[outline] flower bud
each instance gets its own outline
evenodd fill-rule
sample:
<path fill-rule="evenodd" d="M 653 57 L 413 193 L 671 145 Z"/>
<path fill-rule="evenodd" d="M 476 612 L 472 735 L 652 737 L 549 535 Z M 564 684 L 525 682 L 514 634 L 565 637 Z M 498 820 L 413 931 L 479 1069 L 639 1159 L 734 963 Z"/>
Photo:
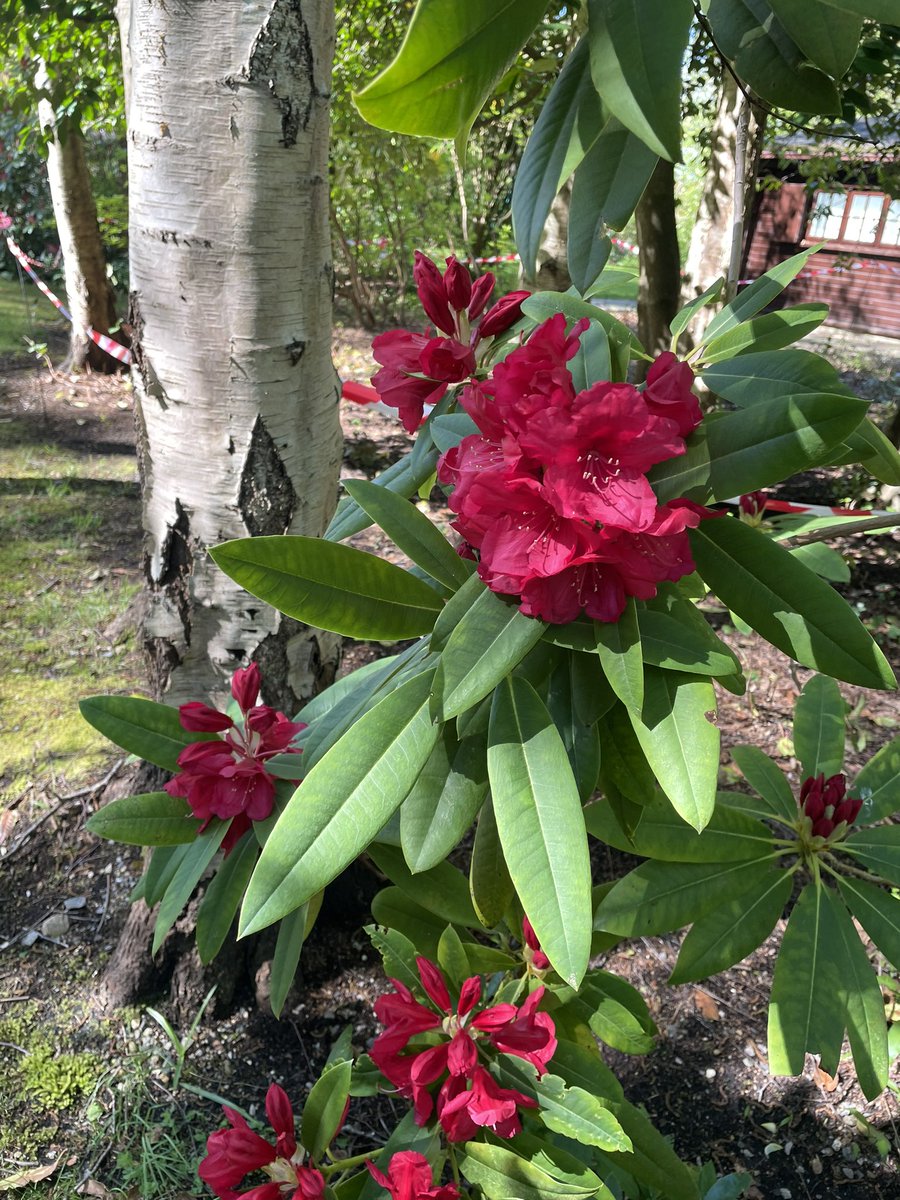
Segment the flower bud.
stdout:
<path fill-rule="evenodd" d="M 179 719 L 182 726 L 186 731 L 195 732 L 222 732 L 232 727 L 234 723 L 230 717 L 201 702 L 193 701 L 180 705 L 179 710 Z"/>
<path fill-rule="evenodd" d="M 245 713 L 254 706 L 258 697 L 261 684 L 260 670 L 258 664 L 254 662 L 245 668 L 240 668 L 234 673 L 231 686 L 232 695 L 241 709 Z"/>
<path fill-rule="evenodd" d="M 484 311 L 489 301 L 495 285 L 495 277 L 491 272 L 487 272 L 477 278 L 472 285 L 471 296 L 468 306 L 467 314 L 470 322 L 474 322 Z"/>
<path fill-rule="evenodd" d="M 527 291 L 515 291 L 504 296 L 491 307 L 482 320 L 479 327 L 479 337 L 484 338 L 494 336 L 507 330 L 521 317 L 521 304 L 531 293 Z"/>
<path fill-rule="evenodd" d="M 415 260 L 413 273 L 420 301 L 428 317 L 437 328 L 448 334 L 454 334 L 454 322 L 448 303 L 443 278 L 438 268 L 432 260 L 417 250 L 415 254 Z"/>
<path fill-rule="evenodd" d="M 825 838 L 829 837 L 835 827 L 835 821 L 826 817 L 822 817 L 813 823 L 812 830 L 813 836 Z"/>
<path fill-rule="evenodd" d="M 443 280 L 443 285 L 446 297 L 452 309 L 458 312 L 465 310 L 469 306 L 472 290 L 472 282 L 467 268 L 455 257 L 451 257 L 445 260 L 447 265 Z"/>

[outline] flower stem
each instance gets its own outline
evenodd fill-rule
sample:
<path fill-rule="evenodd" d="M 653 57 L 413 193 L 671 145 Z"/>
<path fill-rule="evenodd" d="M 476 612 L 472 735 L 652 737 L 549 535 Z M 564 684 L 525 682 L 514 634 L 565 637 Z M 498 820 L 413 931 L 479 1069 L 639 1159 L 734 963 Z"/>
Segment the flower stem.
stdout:
<path fill-rule="evenodd" d="M 848 874 L 873 884 L 886 886 L 893 889 L 896 885 L 881 877 L 851 865 L 841 860 L 834 859 L 833 854 L 827 854 L 821 858 L 822 866 L 838 879 L 841 874 Z M 837 863 L 837 867 L 830 865 L 829 859 Z"/>
<path fill-rule="evenodd" d="M 363 1164 L 368 1160 L 373 1160 L 383 1147 L 377 1147 L 365 1153 L 345 1158 L 333 1159 L 330 1164 L 317 1164 L 318 1168 L 326 1177 L 338 1172 Z"/>

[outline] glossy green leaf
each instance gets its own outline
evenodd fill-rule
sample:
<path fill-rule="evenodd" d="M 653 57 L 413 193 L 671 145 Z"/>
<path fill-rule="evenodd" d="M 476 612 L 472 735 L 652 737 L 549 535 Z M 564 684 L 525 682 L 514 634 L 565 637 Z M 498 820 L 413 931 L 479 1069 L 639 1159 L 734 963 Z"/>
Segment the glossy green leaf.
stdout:
<path fill-rule="evenodd" d="M 257 537 L 226 542 L 209 551 L 218 566 L 239 585 L 285 614 L 310 625 L 352 637 L 391 642 L 429 632 L 443 603 L 433 588 L 385 560 L 332 541 L 298 536 L 276 537 Z"/>
<path fill-rule="evenodd" d="M 844 558 L 836 550 L 822 542 L 816 542 L 789 548 L 790 555 L 821 578 L 836 583 L 848 583 L 851 577 L 850 569 Z M 900 523 L 900 515 L 897 522 Z"/>
<path fill-rule="evenodd" d="M 265 847 L 250 883 L 242 912 L 242 935 L 265 927 L 307 901 L 345 868 L 375 837 L 406 796 L 428 758 L 439 731 L 431 722 L 427 706 L 433 675 L 427 671 L 406 682 L 358 720 L 312 769 L 289 803 Z"/>
<path fill-rule="evenodd" d="M 852 454 L 851 461 L 859 461 L 868 472 L 881 482 L 893 487 L 900 485 L 900 451 L 874 423 L 867 416 L 844 441 Z"/>
<path fill-rule="evenodd" d="M 623 1100 L 624 1092 L 618 1078 L 602 1059 L 592 1038 L 588 1044 L 577 1043 L 558 1036 L 557 1049 L 553 1057 L 553 1071 L 562 1076 L 569 1086 L 577 1086 L 595 1096 L 610 1100 Z"/>
<path fill-rule="evenodd" d="M 437 956 L 437 963 L 447 979 L 452 989 L 459 989 L 465 980 L 471 976 L 471 972 L 466 948 L 454 927 L 448 924 L 442 933 L 438 943 Z"/>
<path fill-rule="evenodd" d="M 795 753 L 800 762 L 803 778 L 823 774 L 827 778 L 841 771 L 844 757 L 845 729 L 845 705 L 836 682 L 826 676 L 814 675 L 804 686 L 795 704 L 793 727 L 793 737 Z"/>
<path fill-rule="evenodd" d="M 295 977 L 303 946 L 308 930 L 309 904 L 305 903 L 286 916 L 280 921 L 272 960 L 270 978 L 270 1003 L 274 1016 L 279 1017 Z"/>
<path fill-rule="evenodd" d="M 503 918 L 515 896 L 515 891 L 503 853 L 497 829 L 492 800 L 488 797 L 479 814 L 470 867 L 470 892 L 474 906 L 483 924 L 489 928 L 496 926 Z"/>
<path fill-rule="evenodd" d="M 806 394 L 830 394 L 847 396 L 854 394 L 842 382 L 835 368 L 818 354 L 798 349 L 743 354 L 737 358 L 723 360 L 705 367 L 702 372 L 703 381 L 710 391 L 740 407 L 746 407 L 780 396 L 794 396 Z"/>
<path fill-rule="evenodd" d="M 301 1143 L 313 1161 L 320 1161 L 331 1143 L 342 1121 L 345 1107 L 349 1094 L 351 1080 L 352 1064 L 349 1060 L 335 1063 L 324 1070 L 313 1086 L 303 1105 L 300 1136 Z"/>
<path fill-rule="evenodd" d="M 746 958 L 769 936 L 782 914 L 791 894 L 793 879 L 791 872 L 770 870 L 754 878 L 749 887 L 737 894 L 722 898 L 716 908 L 696 921 L 684 939 L 675 967 L 668 983 L 677 984 L 704 979 L 721 971 Z"/>
<path fill-rule="evenodd" d="M 757 858 L 770 847 L 772 834 L 762 823 L 735 810 L 717 806 L 705 828 L 700 832 L 679 817 L 665 798 L 658 794 L 642 811 L 640 822 L 630 838 L 621 828 L 608 804 L 602 801 L 585 808 L 585 822 L 589 833 L 605 843 L 625 852 L 659 860 L 696 863 L 738 861 Z"/>
<path fill-rule="evenodd" d="M 647 474 L 661 503 L 685 496 L 702 503 L 725 499 L 771 485 L 794 473 L 822 462 L 832 447 L 859 423 L 865 411 L 865 403 L 851 397 L 807 394 L 798 397 L 784 396 L 708 419 L 689 437 L 686 453 L 658 464 Z"/>
<path fill-rule="evenodd" d="M 192 843 L 175 846 L 156 847 L 150 853 L 149 862 L 140 882 L 142 886 L 141 893 L 148 907 L 152 908 L 161 900 L 183 859 L 190 850 Z M 137 899 L 134 894 L 131 899 Z"/>
<path fill-rule="evenodd" d="M 629 713 L 640 746 L 655 776 L 677 812 L 698 831 L 706 825 L 714 809 L 719 757 L 719 730 L 712 722 L 716 709 L 715 693 L 710 682 L 696 676 L 648 667 L 645 672 L 645 697 L 640 719 L 633 712 Z"/>
<path fill-rule="evenodd" d="M 577 996 L 567 1001 L 586 1020 L 592 1032 L 607 1045 L 626 1054 L 646 1054 L 654 1048 L 656 1028 L 639 993 L 628 982 L 606 972 L 592 971 L 579 990 Z"/>
<path fill-rule="evenodd" d="M 461 588 L 449 599 L 436 619 L 430 638 L 430 645 L 433 650 L 438 651 L 442 650 L 451 634 L 483 592 L 487 591 L 486 585 L 474 573 Z"/>
<path fill-rule="evenodd" d="M 375 686 L 378 680 L 388 674 L 401 658 L 398 654 L 381 658 L 377 658 L 341 677 L 307 702 L 294 718 L 309 723 L 321 721 L 340 703 L 352 695 L 359 695 L 364 687 Z"/>
<path fill-rule="evenodd" d="M 720 676 L 740 672 L 740 663 L 735 654 L 719 639 L 702 614 L 692 602 L 683 597 L 676 587 L 662 585 L 656 598 L 639 607 L 638 614 L 642 653 L 645 663 L 665 669 Z"/>
<path fill-rule="evenodd" d="M 194 842 L 201 823 L 192 816 L 191 810 L 184 798 L 171 796 L 163 791 L 122 798 L 111 802 L 92 815 L 86 823 L 86 828 L 98 836 L 132 845 L 153 846 L 167 846 Z"/>
<path fill-rule="evenodd" d="M 764 638 L 802 664 L 844 681 L 868 687 L 893 688 L 897 686 L 890 666 L 853 611 L 834 590 L 759 531 L 732 517 L 704 521 L 697 529 L 689 531 L 693 557 L 703 578 L 720 600 L 757 630 Z"/>
<path fill-rule="evenodd" d="M 682 332 L 686 329 L 695 316 L 701 309 L 714 302 L 719 298 L 725 283 L 725 279 L 723 275 L 712 283 L 706 290 L 683 307 L 673 318 L 669 326 L 673 341 L 673 347 Z"/>
<path fill-rule="evenodd" d="M 859 1084 L 867 1100 L 873 1100 L 882 1093 L 887 1084 L 889 1066 L 887 1028 L 881 987 L 849 912 L 838 894 L 828 888 L 826 895 L 832 909 L 834 922 L 839 932 L 839 941 L 827 947 L 837 960 L 845 997 L 847 1030 Z"/>
<path fill-rule="evenodd" d="M 539 641 L 546 627 L 540 620 L 522 615 L 513 600 L 503 599 L 485 588 L 472 603 L 447 640 L 435 678 L 431 710 L 436 719 L 445 721 L 482 701 L 509 673 Z"/>
<path fill-rule="evenodd" d="M 224 860 L 207 887 L 197 915 L 195 935 L 198 953 L 203 964 L 209 963 L 218 953 L 234 921 L 259 853 L 259 847 L 252 831 L 248 831 Z"/>
<path fill-rule="evenodd" d="M 374 926 L 366 926 L 365 930 L 377 952 L 381 955 L 386 977 L 397 979 L 411 990 L 415 990 L 421 986 L 416 963 L 417 947 L 407 936 L 397 929 L 390 927 L 380 929 Z M 375 896 L 376 901 L 386 892 L 392 891 L 400 895 L 398 888 L 387 888 Z"/>
<path fill-rule="evenodd" d="M 861 17 L 888 24 L 897 24 L 897 13 L 894 0 L 820 0 L 821 4 L 842 12 L 855 14 Z"/>
<path fill-rule="evenodd" d="M 610 800 L 620 796 L 635 805 L 641 806 L 650 802 L 656 794 L 657 782 L 637 738 L 630 719 L 623 705 L 617 704 L 600 720 L 601 750 L 601 765 L 600 780 L 602 789 Z"/>
<path fill-rule="evenodd" d="M 585 299 L 601 298 L 606 299 L 620 299 L 636 301 L 639 288 L 639 273 L 636 267 L 621 263 L 614 266 L 605 267 L 584 295 Z M 593 382 L 609 376 L 595 376 Z"/>
<path fill-rule="evenodd" d="M 598 92 L 611 112 L 656 154 L 674 161 L 680 160 L 681 71 L 693 10 L 689 0 L 669 0 L 663 5 L 647 0 L 589 0 L 588 10 L 592 76 Z"/>
<path fill-rule="evenodd" d="M 840 114 L 840 99 L 834 83 L 826 74 L 807 62 L 804 54 L 774 15 L 768 4 L 758 4 L 751 0 L 710 0 L 707 15 L 720 50 L 733 64 L 738 76 L 766 101 L 787 110 L 813 114 Z"/>
<path fill-rule="evenodd" d="M 434 473 L 439 453 L 436 447 L 424 455 L 418 455 L 414 464 L 412 454 L 406 456 L 382 472 L 373 482 L 377 486 L 383 487 L 403 497 L 411 497 Z M 350 496 L 344 496 L 339 502 L 337 509 L 323 537 L 329 541 L 339 542 L 367 528 L 373 523 L 371 518 Z"/>
<path fill-rule="evenodd" d="M 572 664 L 583 657 L 570 655 L 558 663 L 550 679 L 547 695 L 548 711 L 562 739 L 582 802 L 588 801 L 597 786 L 600 764 L 600 742 L 599 729 L 596 722 L 589 725 L 581 720 L 576 706 L 577 700 L 574 690 Z M 595 668 L 599 668 L 599 663 L 595 663 Z"/>
<path fill-rule="evenodd" d="M 540 698 L 525 681 L 507 678 L 497 689 L 491 716 L 488 751 L 488 765 L 495 818 L 504 856 L 519 897 L 543 948 L 560 975 L 576 987 L 587 967 L 591 934 L 591 892 L 590 865 L 580 799 L 562 740 Z"/>
<path fill-rule="evenodd" d="M 752 318 L 779 296 L 806 266 L 811 256 L 821 250 L 822 246 L 817 244 L 783 260 L 746 287 L 710 321 L 704 332 L 703 343 L 707 344 Z"/>
<path fill-rule="evenodd" d="M 862 20 L 861 16 L 831 7 L 826 0 L 821 3 L 808 0 L 768 0 L 769 6 L 788 35 L 793 40 L 809 61 L 833 78 L 839 78 L 847 71 L 855 56 L 859 45 Z"/>
<path fill-rule="evenodd" d="M 610 314 L 590 303 L 570 294 L 546 291 L 532 294 L 522 303 L 522 312 L 537 323 L 541 323 L 561 311 L 570 323 L 586 318 L 600 325 L 606 330 L 611 342 L 615 339 L 628 347 L 631 357 L 646 357 L 638 340 L 624 324 Z M 614 369 L 610 378 L 618 378 Z"/>
<path fill-rule="evenodd" d="M 612 372 L 609 337 L 602 325 L 592 322 L 579 337 L 579 348 L 568 364 L 574 390 L 578 392 L 586 390 L 595 382 L 610 379 Z"/>
<path fill-rule="evenodd" d="M 881 952 L 896 970 L 900 970 L 900 901 L 892 894 L 872 884 L 854 877 L 841 876 L 838 882 L 842 896 L 855 917 Z"/>
<path fill-rule="evenodd" d="M 643 1110 L 624 1100 L 610 1102 L 610 1108 L 632 1142 L 633 1152 L 611 1155 L 600 1151 L 600 1158 L 623 1170 L 654 1189 L 668 1200 L 699 1200 L 694 1170 L 679 1159 L 667 1137 L 660 1133 Z"/>
<path fill-rule="evenodd" d="M 415 946 L 416 951 L 432 959 L 436 959 L 439 941 L 446 924 L 443 920 L 416 903 L 409 895 L 396 886 L 382 888 L 374 898 L 371 906 L 373 916 L 379 925 L 398 933 Z"/>
<path fill-rule="evenodd" d="M 598 1097 L 577 1086 L 567 1087 L 564 1080 L 557 1075 L 545 1073 L 539 1081 L 536 1091 L 543 1125 L 552 1131 L 585 1145 L 613 1151 L 629 1151 L 632 1147 L 631 1142 L 611 1112 Z"/>
<path fill-rule="evenodd" d="M 602 1200 L 612 1200 L 612 1195 L 593 1172 L 561 1147 L 542 1141 L 530 1134 L 522 1133 L 516 1137 L 514 1144 L 496 1139 L 465 1143 L 460 1160 L 460 1169 L 467 1180 L 481 1189 L 487 1200 L 563 1200 L 585 1200 L 591 1196 L 597 1196 Z"/>
<path fill-rule="evenodd" d="M 456 591 L 469 577 L 471 570 L 430 520 L 410 502 L 385 488 L 364 480 L 347 480 L 344 485 L 348 493 L 366 511 L 402 552 L 433 578 L 444 584 L 452 591 Z"/>
<path fill-rule="evenodd" d="M 418 0 L 401 48 L 388 67 L 352 99 L 365 120 L 378 127 L 402 133 L 441 138 L 463 138 L 482 107 L 544 13 L 544 0 L 501 0 L 487 5 L 481 0 Z"/>
<path fill-rule="evenodd" d="M 473 822 L 487 794 L 487 744 L 486 731 L 468 736 L 459 742 L 450 724 L 442 729 L 431 755 L 402 806 L 400 814 L 402 850 L 412 872 L 426 871 L 442 862 L 463 837 Z"/>
<path fill-rule="evenodd" d="M 594 918 L 594 927 L 625 936 L 649 936 L 679 929 L 701 918 L 729 897 L 749 888 L 763 875 L 769 875 L 774 857 L 771 853 L 756 859 L 721 863 L 672 863 L 648 861 L 633 870 L 614 886 L 599 906 Z"/>
<path fill-rule="evenodd" d="M 210 827 L 197 836 L 181 858 L 161 900 L 155 924 L 151 953 L 155 955 L 183 909 L 217 851 L 231 822 L 215 821 Z"/>
<path fill-rule="evenodd" d="M 820 1054 L 822 1069 L 833 1075 L 839 1060 L 845 1021 L 843 984 L 838 960 L 834 951 L 841 937 L 825 887 L 810 881 L 800 894 L 787 925 L 775 968 L 768 1017 L 768 1052 L 771 1073 L 775 1075 L 799 1075 L 804 1070 L 806 1052 Z"/>
<path fill-rule="evenodd" d="M 410 871 L 401 852 L 393 847 L 375 843 L 369 849 L 370 856 L 383 873 L 413 900 L 443 921 L 469 927 L 476 927 L 479 923 L 471 903 L 466 877 L 456 868 L 447 862 L 442 862 L 429 870 L 413 875 Z"/>
<path fill-rule="evenodd" d="M 859 863 L 896 886 L 900 888 L 900 825 L 890 824 L 856 830 L 845 839 L 843 846 L 853 857 Z"/>
<path fill-rule="evenodd" d="M 702 362 L 713 363 L 749 352 L 757 353 L 776 350 L 789 345 L 816 329 L 827 317 L 829 310 L 827 303 L 806 303 L 758 315 L 707 341 L 704 348 Z"/>
<path fill-rule="evenodd" d="M 174 773 L 179 770 L 177 759 L 180 752 L 188 745 L 196 741 L 215 740 L 217 735 L 190 733 L 182 728 L 176 708 L 138 697 L 110 696 L 94 696 L 79 702 L 79 709 L 85 720 L 101 733 L 127 752 Z"/>
<path fill-rule="evenodd" d="M 616 622 L 595 623 L 598 656 L 606 678 L 612 690 L 630 712 L 639 714 L 644 701 L 644 667 L 638 618 L 634 600 L 630 597 L 620 617 Z"/>
<path fill-rule="evenodd" d="M 795 820 L 798 810 L 798 802 L 785 775 L 775 762 L 758 747 L 740 745 L 732 748 L 732 757 L 749 785 L 764 801 L 767 809 L 772 815 L 789 824 Z"/>
<path fill-rule="evenodd" d="M 863 767 L 850 790 L 852 794 L 863 798 L 863 804 L 859 818 L 860 823 L 875 822 L 900 811 L 900 737 L 896 737 L 878 751 Z"/>

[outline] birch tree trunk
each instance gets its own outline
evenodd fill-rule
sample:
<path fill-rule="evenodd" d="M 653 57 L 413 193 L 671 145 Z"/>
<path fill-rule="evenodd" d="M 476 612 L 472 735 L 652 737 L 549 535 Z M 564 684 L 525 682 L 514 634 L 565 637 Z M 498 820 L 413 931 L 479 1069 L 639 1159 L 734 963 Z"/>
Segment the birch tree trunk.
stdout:
<path fill-rule="evenodd" d="M 131 311 L 138 452 L 142 480 L 147 604 L 143 630 L 155 694 L 174 704 L 190 699 L 224 700 L 234 668 L 253 660 L 262 666 L 264 699 L 291 714 L 335 671 L 338 639 L 282 617 L 238 588 L 215 567 L 206 550 L 220 541 L 252 535 L 321 534 L 335 505 L 341 445 L 338 411 L 339 387 L 330 356 L 332 270 L 328 220 L 327 144 L 333 21 L 332 0 L 193 0 L 190 4 L 166 5 L 150 0 L 127 0 L 119 5 L 128 101 Z"/>
<path fill-rule="evenodd" d="M 38 102 L 40 128 L 52 132 L 52 140 L 48 142 L 47 169 L 54 215 L 64 262 L 65 286 L 69 309 L 73 318 L 67 367 L 78 369 L 89 363 L 96 370 L 117 370 L 117 363 L 96 346 L 87 335 L 88 326 L 105 334 L 115 322 L 115 304 L 113 291 L 106 273 L 106 265 L 81 132 L 71 128 L 60 138 L 52 103 L 45 99 Z M 41 69 L 35 84 L 40 88 L 47 77 Z"/>

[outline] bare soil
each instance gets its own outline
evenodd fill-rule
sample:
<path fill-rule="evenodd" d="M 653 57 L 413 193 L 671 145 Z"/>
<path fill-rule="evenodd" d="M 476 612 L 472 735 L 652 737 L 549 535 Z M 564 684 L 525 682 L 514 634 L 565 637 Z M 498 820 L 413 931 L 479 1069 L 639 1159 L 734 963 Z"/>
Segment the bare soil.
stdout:
<path fill-rule="evenodd" d="M 702 985 L 666 986 L 677 952 L 678 936 L 633 941 L 603 957 L 602 965 L 625 976 L 647 998 L 660 1031 L 657 1049 L 643 1058 L 608 1054 L 631 1099 L 643 1105 L 688 1161 L 713 1160 L 721 1172 L 746 1168 L 752 1175 L 756 1200 L 896 1200 L 900 1195 L 900 1117 L 895 1090 L 868 1104 L 856 1086 L 849 1055 L 831 1079 L 810 1059 L 800 1079 L 772 1079 L 766 1061 L 766 1007 L 779 931 L 750 960 Z M 99 841 L 84 831 L 84 821 L 104 795 L 104 787 L 70 788 L 65 780 L 39 776 L 21 802 L 15 823 L 9 815 L 16 803 L 0 812 L 0 1021 L 30 1003 L 66 1045 L 109 1046 L 118 1038 L 121 1052 L 137 1040 L 162 1057 L 166 1042 L 146 1016 L 134 1011 L 101 1033 L 90 1000 L 126 915 L 129 891 L 143 867 L 140 852 Z M 296 986 L 280 1023 L 257 1006 L 251 984 L 236 995 L 228 1013 L 207 1014 L 190 1057 L 196 1077 L 242 1106 L 259 1105 L 269 1079 L 279 1078 L 292 1096 L 302 1097 L 342 1027 L 352 1024 L 356 1048 L 362 1051 L 376 1031 L 371 1002 L 386 987 L 378 960 L 360 929 L 378 881 L 364 868 L 349 881 L 339 881 L 304 951 Z M 28 415 L 36 439 L 102 455 L 133 447 L 130 412 L 122 404 L 122 383 L 96 376 L 74 386 L 77 399 L 32 368 L 7 370 L 0 417 Z M 742 659 L 749 683 L 745 697 L 719 694 L 723 773 L 732 782 L 729 747 L 752 738 L 799 783 L 790 737 L 793 702 L 808 675 L 763 641 L 734 632 L 725 612 L 713 617 Z M 853 566 L 853 582 L 841 589 L 870 627 L 897 668 L 900 664 L 900 572 L 895 535 L 869 542 L 853 541 L 842 546 Z M 410 444 L 394 419 L 372 408 L 343 404 L 346 476 L 372 477 Z M 897 729 L 900 715 L 894 696 L 842 687 L 853 714 L 848 766 L 850 775 Z M 42 1134 L 40 1159 L 63 1154 L 80 1163 L 90 1139 L 70 1110 L 32 1115 Z M 132 494 L 103 527 L 110 564 L 137 574 L 138 511 Z M 335 349 L 341 376 L 366 381 L 371 370 L 368 333 L 339 329 Z M 390 1101 L 363 1102 L 351 1108 L 350 1133 L 363 1139 L 379 1136 L 391 1125 Z M 822 472 L 807 481 L 813 500 L 841 494 L 833 478 Z M 357 543 L 387 556 L 397 552 L 377 531 L 368 531 Z M 130 767 L 111 760 L 119 793 L 128 791 Z M 368 648 L 347 644 L 345 670 L 364 661 Z M 602 864 L 606 878 L 621 873 L 624 859 L 609 852 Z M 101 1178 L 111 1165 L 84 1160 L 84 1178 Z M 875 1131 L 884 1131 L 892 1148 L 884 1158 L 876 1151 Z M 0 1072 L 18 1051 L 0 1043 Z M 214 1106 L 208 1106 L 210 1129 L 218 1123 Z M 435 496 L 434 516 L 448 517 Z M 886 981 L 897 981 L 882 961 Z"/>

